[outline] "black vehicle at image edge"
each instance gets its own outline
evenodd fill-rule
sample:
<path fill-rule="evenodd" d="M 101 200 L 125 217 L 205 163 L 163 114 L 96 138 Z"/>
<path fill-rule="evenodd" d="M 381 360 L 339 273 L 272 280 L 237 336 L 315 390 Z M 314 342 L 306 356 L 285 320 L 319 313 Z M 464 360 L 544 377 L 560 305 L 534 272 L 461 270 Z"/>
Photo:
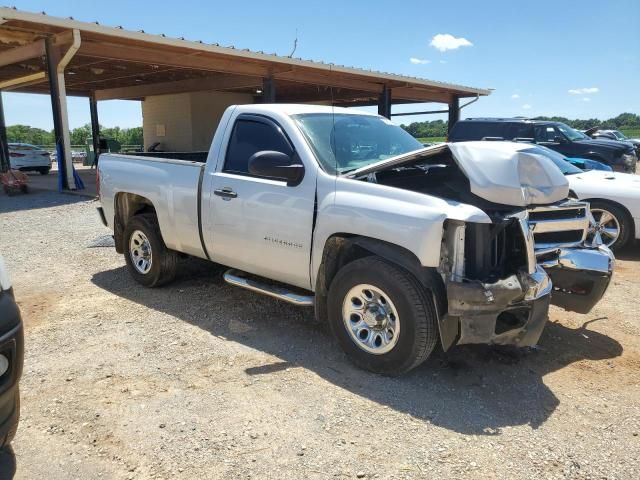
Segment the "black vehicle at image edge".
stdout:
<path fill-rule="evenodd" d="M 18 426 L 20 409 L 19 381 L 22 374 L 24 354 L 23 326 L 20 311 L 15 301 L 13 292 L 3 260 L 0 255 L 0 448 L 4 448 L 13 440 Z"/>
<path fill-rule="evenodd" d="M 585 158 L 598 161 L 609 165 L 616 171 L 635 173 L 637 160 L 636 152 L 632 145 L 626 142 L 606 139 L 593 139 L 582 133 L 560 122 L 514 118 L 470 118 L 456 122 L 447 139 L 451 142 L 486 140 L 527 140 L 547 147 L 569 157 Z"/>

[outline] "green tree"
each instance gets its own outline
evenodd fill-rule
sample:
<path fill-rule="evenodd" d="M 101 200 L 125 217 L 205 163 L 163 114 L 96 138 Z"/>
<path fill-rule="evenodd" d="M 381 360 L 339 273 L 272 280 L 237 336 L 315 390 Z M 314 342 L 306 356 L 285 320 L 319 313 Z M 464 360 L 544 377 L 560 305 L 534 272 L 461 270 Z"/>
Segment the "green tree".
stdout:
<path fill-rule="evenodd" d="M 22 143 L 27 143 L 37 145 L 49 145 L 54 143 L 54 137 L 53 132 L 48 132 L 42 129 L 32 127 L 24 125 L 13 125 L 7 127 L 7 139 L 9 142 Z"/>
<path fill-rule="evenodd" d="M 90 139 L 92 135 L 91 128 L 91 124 L 85 124 L 84 126 L 73 129 L 70 133 L 70 140 L 72 145 L 85 145 Z"/>

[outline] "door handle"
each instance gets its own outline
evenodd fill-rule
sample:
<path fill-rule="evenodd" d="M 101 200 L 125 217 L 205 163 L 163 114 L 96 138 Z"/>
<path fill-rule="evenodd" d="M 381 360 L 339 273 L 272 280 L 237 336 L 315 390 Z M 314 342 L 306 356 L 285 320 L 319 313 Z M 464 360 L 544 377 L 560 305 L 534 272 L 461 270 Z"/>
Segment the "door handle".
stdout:
<path fill-rule="evenodd" d="M 238 196 L 236 192 L 234 192 L 231 188 L 227 187 L 223 187 L 225 188 L 214 190 L 214 194 L 223 198 L 226 199 L 236 198 Z"/>

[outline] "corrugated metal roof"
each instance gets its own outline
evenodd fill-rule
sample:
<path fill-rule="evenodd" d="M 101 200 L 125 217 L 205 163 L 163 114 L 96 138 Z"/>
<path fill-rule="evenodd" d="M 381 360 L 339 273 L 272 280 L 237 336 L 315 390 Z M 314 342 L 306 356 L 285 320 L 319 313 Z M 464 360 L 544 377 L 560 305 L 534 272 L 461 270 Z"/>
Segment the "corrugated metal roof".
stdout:
<path fill-rule="evenodd" d="M 6 20 L 15 20 L 64 29 L 76 29 L 93 33 L 161 45 L 179 47 L 237 57 L 318 69 L 362 76 L 381 81 L 388 81 L 405 82 L 409 85 L 451 91 L 465 96 L 476 95 L 486 96 L 490 94 L 492 90 L 471 87 L 410 76 L 340 65 L 296 57 L 281 56 L 274 53 L 267 54 L 261 51 L 254 51 L 247 49 L 239 49 L 234 46 L 221 46 L 216 43 L 209 44 L 199 40 L 195 41 L 187 40 L 183 37 L 171 38 L 162 33 L 158 34 L 148 34 L 144 30 L 136 31 L 127 30 L 120 26 L 105 26 L 96 21 L 92 23 L 88 22 L 77 21 L 73 17 L 63 18 L 48 15 L 44 12 L 39 14 L 19 10 L 15 7 L 1 7 L 0 12 L 0 17 Z"/>

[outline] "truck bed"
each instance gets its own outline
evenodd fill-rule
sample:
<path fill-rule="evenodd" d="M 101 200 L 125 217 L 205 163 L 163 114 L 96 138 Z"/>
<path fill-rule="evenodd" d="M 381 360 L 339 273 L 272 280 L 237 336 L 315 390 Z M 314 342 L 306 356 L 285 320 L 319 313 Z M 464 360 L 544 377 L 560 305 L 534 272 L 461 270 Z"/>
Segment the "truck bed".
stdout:
<path fill-rule="evenodd" d="M 107 220 L 114 218 L 116 197 L 124 192 L 128 195 L 134 194 L 148 199 L 155 207 L 165 244 L 172 249 L 206 259 L 200 239 L 199 216 L 199 200 L 198 191 L 202 172 L 205 164 L 198 161 L 135 155 L 104 154 L 100 156 L 99 167 L 101 182 L 101 198 Z"/>

